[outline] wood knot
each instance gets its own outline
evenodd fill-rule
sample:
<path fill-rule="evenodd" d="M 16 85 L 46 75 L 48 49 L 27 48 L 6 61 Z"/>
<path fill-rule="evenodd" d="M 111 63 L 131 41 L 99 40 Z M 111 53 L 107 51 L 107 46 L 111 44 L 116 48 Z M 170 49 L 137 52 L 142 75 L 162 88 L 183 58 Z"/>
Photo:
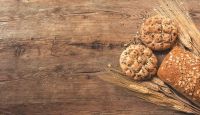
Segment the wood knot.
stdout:
<path fill-rule="evenodd" d="M 14 48 L 15 49 L 14 54 L 16 57 L 19 57 L 25 53 L 25 49 L 24 45 L 17 44 L 19 45 L 15 45 Z"/>

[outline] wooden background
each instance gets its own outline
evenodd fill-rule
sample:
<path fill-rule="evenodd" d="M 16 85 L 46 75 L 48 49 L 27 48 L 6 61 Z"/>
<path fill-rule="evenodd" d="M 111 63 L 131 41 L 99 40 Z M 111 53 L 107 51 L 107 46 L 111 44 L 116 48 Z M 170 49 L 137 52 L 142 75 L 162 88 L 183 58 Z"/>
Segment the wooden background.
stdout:
<path fill-rule="evenodd" d="M 146 11 L 150 11 L 155 5 L 155 0 L 0 0 L 0 114 L 3 115 L 119 115 L 186 115 L 174 111 L 145 102 L 138 98 L 134 97 L 133 93 L 125 89 L 117 87 L 105 82 L 101 81 L 98 77 L 109 75 L 103 71 L 108 63 L 118 67 L 118 58 L 123 48 L 123 44 L 132 39 L 138 28 Z M 200 28 L 200 0 L 187 0 L 186 3 L 197 26 Z"/>

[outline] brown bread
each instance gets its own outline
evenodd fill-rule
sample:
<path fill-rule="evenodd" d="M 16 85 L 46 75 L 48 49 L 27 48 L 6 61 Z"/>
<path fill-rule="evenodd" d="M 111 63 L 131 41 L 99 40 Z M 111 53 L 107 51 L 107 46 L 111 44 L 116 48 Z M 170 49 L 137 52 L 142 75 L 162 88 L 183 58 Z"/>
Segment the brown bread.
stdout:
<path fill-rule="evenodd" d="M 193 100 L 198 100 L 196 101 L 200 102 L 200 57 L 199 57 L 184 49 L 180 47 L 177 46 L 173 48 L 173 49 L 165 58 L 162 63 L 158 71 L 158 75 L 163 81 L 167 83 L 186 96 Z"/>

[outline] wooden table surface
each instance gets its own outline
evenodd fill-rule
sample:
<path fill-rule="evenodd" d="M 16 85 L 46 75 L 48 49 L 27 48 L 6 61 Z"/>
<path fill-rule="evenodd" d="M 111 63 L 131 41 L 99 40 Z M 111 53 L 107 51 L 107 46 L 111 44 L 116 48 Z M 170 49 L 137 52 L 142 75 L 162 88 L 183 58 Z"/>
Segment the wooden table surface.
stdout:
<path fill-rule="evenodd" d="M 122 88 L 110 84 L 100 80 L 99 77 L 109 75 L 103 70 L 109 63 L 118 68 L 118 62 L 119 56 L 123 48 L 123 44 L 132 39 L 138 29 L 146 11 L 151 11 L 155 5 L 155 0 L 0 0 L 0 115 L 185 115 L 184 113 L 180 113 L 144 101 L 134 96 L 134 93 Z M 186 4 L 195 23 L 200 29 L 200 0 L 187 0 Z"/>

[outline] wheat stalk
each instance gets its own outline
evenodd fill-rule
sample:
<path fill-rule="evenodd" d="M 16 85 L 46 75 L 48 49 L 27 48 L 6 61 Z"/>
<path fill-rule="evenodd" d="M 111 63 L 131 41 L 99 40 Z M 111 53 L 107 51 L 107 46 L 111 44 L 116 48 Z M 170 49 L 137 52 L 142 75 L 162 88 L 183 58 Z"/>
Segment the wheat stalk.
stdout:
<path fill-rule="evenodd" d="M 173 19 L 177 24 L 179 28 L 179 39 L 183 46 L 184 46 L 190 50 L 190 51 L 199 56 L 200 56 L 200 33 L 198 29 L 197 28 L 189 15 L 188 11 L 186 9 L 183 5 L 183 3 L 179 0 L 158 0 L 159 4 L 159 7 L 158 7 L 154 10 L 160 15 Z"/>
<path fill-rule="evenodd" d="M 200 108 L 197 106 L 192 104 L 192 103 L 176 94 L 173 90 L 162 81 L 159 78 L 155 77 L 150 81 L 140 82 L 133 81 L 129 79 L 119 71 L 115 69 L 107 69 L 106 71 L 111 74 L 108 76 L 98 77 L 101 79 L 105 81 L 109 82 L 118 86 L 126 88 L 134 92 L 136 96 L 145 100 L 152 103 L 162 106 L 168 107 L 175 110 L 184 112 L 188 113 L 199 114 L 200 112 Z"/>

